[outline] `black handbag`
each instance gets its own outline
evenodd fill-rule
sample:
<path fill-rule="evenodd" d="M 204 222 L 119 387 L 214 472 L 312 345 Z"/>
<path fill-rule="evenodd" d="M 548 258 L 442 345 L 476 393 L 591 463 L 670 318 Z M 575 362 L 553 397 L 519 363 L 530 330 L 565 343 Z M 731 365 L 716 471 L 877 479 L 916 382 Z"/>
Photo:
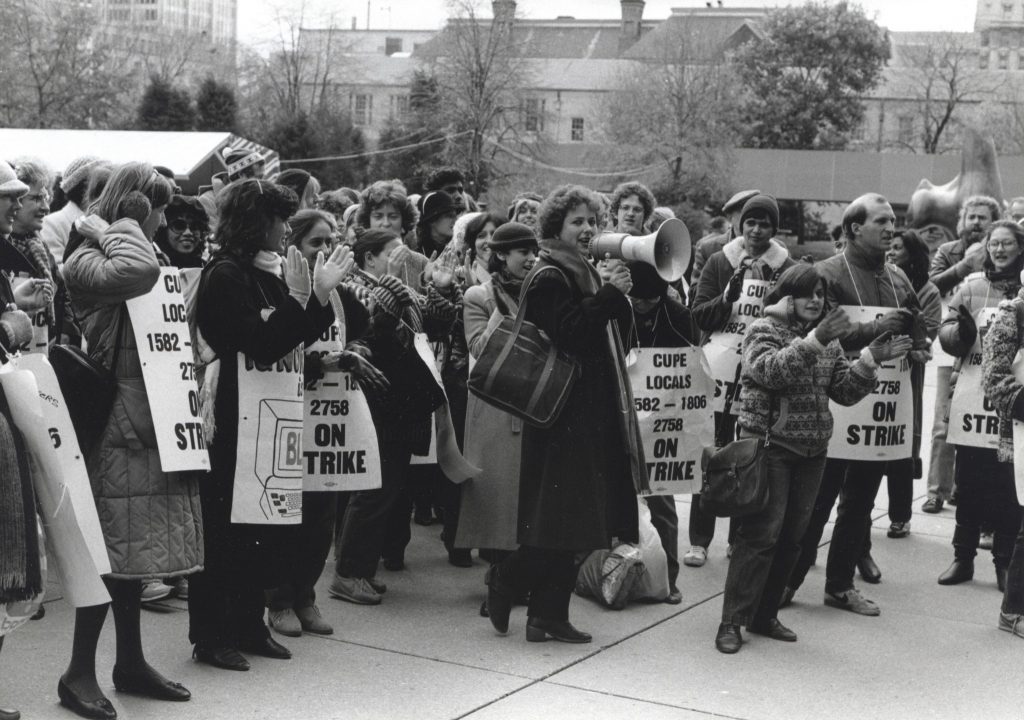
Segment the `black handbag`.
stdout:
<path fill-rule="evenodd" d="M 768 436 L 764 438 L 747 438 L 735 440 L 714 453 L 708 461 L 703 480 L 700 502 L 702 508 L 719 517 L 740 517 L 764 510 L 769 498 L 766 452 L 770 442 Z"/>
<path fill-rule="evenodd" d="M 469 376 L 468 389 L 486 402 L 532 425 L 543 428 L 550 427 L 557 419 L 580 372 L 579 362 L 557 349 L 545 333 L 535 325 L 525 320 L 528 287 L 537 272 L 547 269 L 559 270 L 550 266 L 543 266 L 533 270 L 523 283 L 520 306 L 515 317 L 505 316 L 489 337 Z"/>
<path fill-rule="evenodd" d="M 83 455 L 88 455 L 98 441 L 109 419 L 117 387 L 117 381 L 115 371 L 120 351 L 125 309 L 121 307 L 117 329 L 114 339 L 115 344 L 110 369 L 75 345 L 56 344 L 49 350 L 49 360 L 52 365 L 67 407 Z"/>

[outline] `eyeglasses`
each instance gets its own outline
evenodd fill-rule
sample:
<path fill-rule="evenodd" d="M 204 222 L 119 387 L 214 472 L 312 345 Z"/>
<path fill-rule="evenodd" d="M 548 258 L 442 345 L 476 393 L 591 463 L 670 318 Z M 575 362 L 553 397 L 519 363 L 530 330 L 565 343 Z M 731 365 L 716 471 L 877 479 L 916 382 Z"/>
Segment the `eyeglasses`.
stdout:
<path fill-rule="evenodd" d="M 206 231 L 206 227 L 199 221 L 190 222 L 182 218 L 177 218 L 168 224 L 169 229 L 174 232 L 180 234 L 190 230 L 195 234 L 199 234 Z"/>
<path fill-rule="evenodd" d="M 27 201 L 43 204 L 49 203 L 52 199 L 52 195 L 47 191 L 41 191 L 41 192 L 23 196 L 22 200 Z"/>
<path fill-rule="evenodd" d="M 992 241 L 991 240 L 987 243 L 987 247 L 992 250 L 1001 249 L 1010 249 L 1018 245 L 1017 240 L 1012 240 Z"/>

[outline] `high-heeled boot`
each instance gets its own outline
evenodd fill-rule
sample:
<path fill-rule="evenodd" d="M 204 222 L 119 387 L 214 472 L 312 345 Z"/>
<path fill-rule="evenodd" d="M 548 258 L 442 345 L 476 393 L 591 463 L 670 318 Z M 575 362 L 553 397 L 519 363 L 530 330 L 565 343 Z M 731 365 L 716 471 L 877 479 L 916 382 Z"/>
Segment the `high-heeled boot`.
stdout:
<path fill-rule="evenodd" d="M 977 528 L 970 528 L 957 524 L 953 534 L 954 560 L 950 567 L 940 575 L 937 582 L 941 585 L 950 585 L 959 584 L 971 580 L 974 574 L 974 559 L 976 555 L 980 533 Z"/>

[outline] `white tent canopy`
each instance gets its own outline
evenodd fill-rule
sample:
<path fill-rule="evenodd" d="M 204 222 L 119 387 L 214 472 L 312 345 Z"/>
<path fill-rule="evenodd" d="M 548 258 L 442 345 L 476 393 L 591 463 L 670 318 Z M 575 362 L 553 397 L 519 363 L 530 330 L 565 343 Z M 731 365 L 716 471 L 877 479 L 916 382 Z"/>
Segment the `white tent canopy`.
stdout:
<path fill-rule="evenodd" d="M 259 150 L 267 160 L 267 174 L 278 171 L 278 157 L 277 153 L 231 133 L 223 132 L 175 132 L 0 128 L 0 158 L 11 160 L 20 156 L 37 157 L 47 164 L 53 172 L 59 173 L 75 158 L 84 155 L 94 155 L 118 164 L 131 161 L 143 161 L 169 168 L 186 190 L 194 192 L 197 185 L 208 184 L 212 175 L 225 169 L 220 154 L 225 147 L 249 147 Z"/>

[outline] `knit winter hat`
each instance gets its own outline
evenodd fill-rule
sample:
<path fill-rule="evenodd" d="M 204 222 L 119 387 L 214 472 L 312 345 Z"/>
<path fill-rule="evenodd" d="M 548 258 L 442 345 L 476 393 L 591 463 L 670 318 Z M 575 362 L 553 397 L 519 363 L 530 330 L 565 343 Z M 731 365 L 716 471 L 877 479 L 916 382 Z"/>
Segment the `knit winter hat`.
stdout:
<path fill-rule="evenodd" d="M 774 231 L 777 231 L 779 227 L 779 210 L 778 205 L 774 197 L 764 194 L 758 194 L 747 200 L 743 207 L 739 224 L 741 229 L 748 216 L 755 215 L 767 216 L 772 225 Z"/>
<path fill-rule="evenodd" d="M 448 194 L 442 191 L 435 191 L 427 194 L 422 200 L 421 215 L 421 223 L 428 223 L 439 217 L 451 212 L 453 213 L 458 211 L 451 198 Z"/>
<path fill-rule="evenodd" d="M 223 158 L 229 179 L 233 179 L 240 172 L 248 167 L 265 161 L 262 155 L 254 150 L 242 148 L 226 148 L 223 152 Z"/>
<path fill-rule="evenodd" d="M 27 185 L 19 180 L 14 170 L 6 161 L 0 160 L 0 195 L 9 195 L 20 196 L 26 193 L 30 189 Z"/>
<path fill-rule="evenodd" d="M 632 282 L 632 286 L 628 293 L 629 296 L 640 299 L 650 299 L 661 298 L 666 294 L 669 284 L 659 276 L 656 268 L 642 261 L 632 261 L 626 264 L 630 271 Z"/>
<path fill-rule="evenodd" d="M 488 241 L 488 245 L 491 250 L 504 252 L 521 248 L 538 248 L 538 241 L 534 232 L 531 228 L 521 223 L 513 222 L 508 222 L 497 228 Z"/>
<path fill-rule="evenodd" d="M 67 165 L 61 177 L 60 187 L 66 193 L 70 191 L 88 177 L 93 168 L 102 161 L 98 156 L 85 155 L 74 159 Z"/>
<path fill-rule="evenodd" d="M 378 279 L 378 284 L 371 290 L 371 294 L 375 300 L 378 307 L 385 312 L 397 318 L 401 318 L 405 307 L 411 307 L 413 300 L 411 295 L 405 285 L 396 277 L 389 275 L 384 275 Z"/>

